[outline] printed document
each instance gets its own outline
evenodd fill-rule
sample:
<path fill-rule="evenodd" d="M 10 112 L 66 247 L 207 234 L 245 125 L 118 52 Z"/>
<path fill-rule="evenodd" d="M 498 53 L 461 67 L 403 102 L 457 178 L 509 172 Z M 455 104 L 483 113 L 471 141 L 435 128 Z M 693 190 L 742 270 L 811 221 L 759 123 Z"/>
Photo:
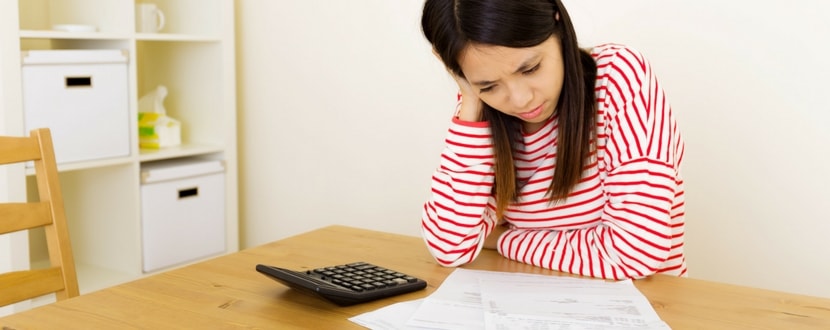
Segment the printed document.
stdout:
<path fill-rule="evenodd" d="M 657 329 L 662 330 L 671 329 L 658 316 L 646 298 L 636 289 L 631 280 L 613 282 L 596 279 L 518 273 L 472 270 L 457 268 L 432 295 L 421 300 L 396 304 L 349 319 L 371 329 L 591 329 Z"/>

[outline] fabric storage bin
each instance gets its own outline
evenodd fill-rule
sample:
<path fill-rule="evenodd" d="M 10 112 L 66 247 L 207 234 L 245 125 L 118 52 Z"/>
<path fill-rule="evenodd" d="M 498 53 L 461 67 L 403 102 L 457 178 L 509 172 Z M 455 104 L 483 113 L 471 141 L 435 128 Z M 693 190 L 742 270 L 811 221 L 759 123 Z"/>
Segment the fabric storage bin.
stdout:
<path fill-rule="evenodd" d="M 142 164 L 141 175 L 141 205 L 143 272 L 149 272 L 225 252 L 225 202 L 224 166 L 221 161 L 179 160 Z"/>
<path fill-rule="evenodd" d="M 22 68 L 21 73 L 25 132 L 35 128 L 47 127 L 51 129 L 57 163 L 63 163 L 126 156 L 130 154 L 129 96 L 128 81 L 128 52 L 120 50 L 30 50 L 22 53 Z"/>

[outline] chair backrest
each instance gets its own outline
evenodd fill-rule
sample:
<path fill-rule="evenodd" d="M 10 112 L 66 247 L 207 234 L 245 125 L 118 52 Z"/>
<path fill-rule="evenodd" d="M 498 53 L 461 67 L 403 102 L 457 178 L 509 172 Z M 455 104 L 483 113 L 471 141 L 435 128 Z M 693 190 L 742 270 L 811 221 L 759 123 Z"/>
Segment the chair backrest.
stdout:
<path fill-rule="evenodd" d="M 28 137 L 16 137 L 0 136 L 0 165 L 33 161 L 39 197 L 39 201 L 24 203 L 0 203 L 0 234 L 4 234 L 43 227 L 46 239 L 50 262 L 50 268 L 44 268 L 9 272 L 0 274 L 0 306 L 3 306 L 53 293 L 58 301 L 79 295 L 78 284 L 61 193 L 56 162 L 49 128 L 33 129 Z"/>

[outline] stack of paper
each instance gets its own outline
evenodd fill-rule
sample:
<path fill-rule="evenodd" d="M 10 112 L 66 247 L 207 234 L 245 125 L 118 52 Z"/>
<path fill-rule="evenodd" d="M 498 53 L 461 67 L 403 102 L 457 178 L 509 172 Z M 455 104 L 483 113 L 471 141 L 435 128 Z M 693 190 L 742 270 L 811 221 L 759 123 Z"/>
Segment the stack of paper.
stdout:
<path fill-rule="evenodd" d="M 588 329 L 592 330 L 671 329 L 658 316 L 648 301 L 636 288 L 630 280 L 611 282 L 602 280 L 531 274 L 470 270 L 460 268 L 455 270 L 433 294 L 426 298 L 392 305 L 353 317 L 351 321 L 371 329 Z"/>

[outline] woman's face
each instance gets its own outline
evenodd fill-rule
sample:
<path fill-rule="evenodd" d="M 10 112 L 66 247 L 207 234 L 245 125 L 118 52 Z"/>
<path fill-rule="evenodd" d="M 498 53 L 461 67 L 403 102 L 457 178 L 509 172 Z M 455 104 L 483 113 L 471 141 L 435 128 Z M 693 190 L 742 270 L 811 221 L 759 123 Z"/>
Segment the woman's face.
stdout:
<path fill-rule="evenodd" d="M 525 48 L 514 48 L 477 44 L 469 44 L 460 55 L 459 64 L 467 80 L 483 102 L 505 114 L 514 116 L 524 121 L 524 131 L 535 132 L 553 115 L 563 83 L 564 69 L 559 40 L 553 36 L 546 41 L 536 46 Z"/>

